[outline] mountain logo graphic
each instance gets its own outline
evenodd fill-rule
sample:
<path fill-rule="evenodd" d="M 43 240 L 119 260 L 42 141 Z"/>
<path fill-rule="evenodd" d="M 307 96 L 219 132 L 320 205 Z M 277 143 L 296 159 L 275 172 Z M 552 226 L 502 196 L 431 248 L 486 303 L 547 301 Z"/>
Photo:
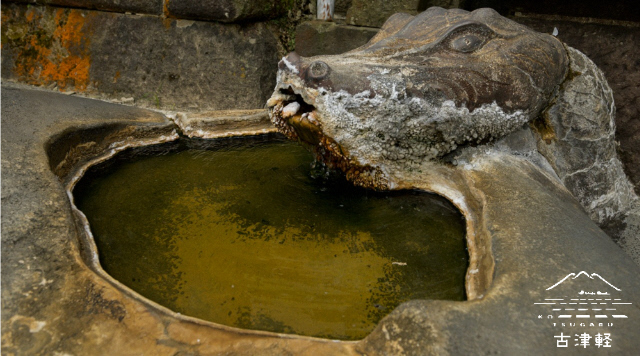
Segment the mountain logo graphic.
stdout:
<path fill-rule="evenodd" d="M 610 283 L 597 273 L 588 274 L 585 270 L 578 273 L 570 273 L 556 283 L 545 289 L 550 295 L 542 301 L 532 303 L 543 308 L 536 310 L 537 319 L 542 319 L 546 311 L 546 319 L 552 320 L 553 326 L 566 327 L 594 327 L 613 326 L 611 319 L 619 320 L 628 318 L 624 310 L 633 304 L 622 299 L 621 289 Z"/>
<path fill-rule="evenodd" d="M 570 273 L 555 284 L 545 290 L 551 290 L 566 281 L 570 279 L 573 280 L 581 276 L 584 276 L 592 280 L 595 280 L 594 276 L 595 277 L 599 278 L 600 280 L 604 282 L 608 285 L 613 288 L 617 291 L 621 291 L 621 290 L 610 283 L 598 274 L 593 272 L 590 276 L 586 271 L 582 271 L 577 274 L 575 273 Z"/>

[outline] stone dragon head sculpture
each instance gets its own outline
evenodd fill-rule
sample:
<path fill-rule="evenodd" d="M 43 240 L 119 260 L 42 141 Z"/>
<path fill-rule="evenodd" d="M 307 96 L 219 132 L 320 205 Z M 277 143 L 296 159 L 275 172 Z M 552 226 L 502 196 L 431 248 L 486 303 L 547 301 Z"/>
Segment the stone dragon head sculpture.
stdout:
<path fill-rule="evenodd" d="M 393 172 L 421 171 L 427 162 L 443 165 L 456 163 L 455 157 L 470 147 L 487 147 L 518 130 L 528 130 L 538 146 L 535 154 L 542 156 L 550 170 L 579 200 L 595 221 L 604 224 L 628 209 L 636 198 L 616 156 L 613 138 L 615 109 L 610 88 L 599 69 L 583 54 L 565 45 L 552 35 L 539 33 L 501 16 L 492 9 L 479 9 L 472 12 L 456 9 L 448 10 L 434 7 L 418 15 L 396 14 L 389 18 L 376 36 L 363 46 L 343 54 L 303 58 L 292 52 L 280 61 L 276 89 L 267 104 L 272 121 L 282 133 L 309 146 L 319 160 L 344 172 L 347 178 L 358 185 L 380 189 L 394 189 Z"/>
<path fill-rule="evenodd" d="M 568 66 L 567 54 L 562 44 L 552 36 L 537 33 L 501 16 L 491 9 L 483 9 L 472 12 L 431 8 L 416 16 L 401 14 L 393 15 L 374 38 L 364 46 L 340 55 L 303 58 L 292 52 L 280 62 L 277 89 L 268 104 L 273 122 L 287 135 L 311 144 L 316 152 L 328 162 L 343 168 L 354 181 L 371 186 L 380 183 L 366 183 L 368 179 L 354 174 L 385 168 L 389 162 L 415 163 L 440 158 L 462 145 L 481 143 L 501 137 L 536 117 L 565 77 Z"/>

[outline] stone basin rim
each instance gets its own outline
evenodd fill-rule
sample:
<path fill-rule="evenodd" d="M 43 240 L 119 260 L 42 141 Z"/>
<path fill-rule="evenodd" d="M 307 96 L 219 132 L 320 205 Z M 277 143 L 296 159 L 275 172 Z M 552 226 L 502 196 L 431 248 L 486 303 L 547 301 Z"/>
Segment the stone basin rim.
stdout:
<path fill-rule="evenodd" d="M 128 287 L 107 273 L 101 266 L 97 247 L 87 218 L 83 212 L 76 207 L 73 195 L 74 187 L 91 167 L 111 159 L 121 152 L 130 149 L 172 142 L 181 139 L 213 139 L 235 137 L 258 137 L 276 133 L 276 128 L 265 129 L 254 123 L 245 130 L 199 130 L 195 134 L 184 135 L 183 125 L 179 120 L 175 120 L 173 130 L 168 134 L 154 135 L 147 137 L 133 139 L 129 137 L 123 140 L 111 142 L 108 147 L 101 152 L 83 157 L 72 157 L 72 152 L 68 152 L 64 160 L 78 158 L 78 162 L 72 165 L 66 177 L 54 172 L 63 182 L 65 192 L 69 201 L 79 237 L 81 260 L 92 271 L 117 289 L 139 302 L 163 314 L 179 320 L 233 333 L 237 335 L 257 336 L 344 343 L 354 345 L 365 339 L 378 328 L 378 326 L 362 339 L 352 340 L 343 340 L 249 329 L 229 326 L 182 314 L 174 311 L 149 299 Z M 465 287 L 467 299 L 463 301 L 439 300 L 450 303 L 463 303 L 472 302 L 480 298 L 492 283 L 489 277 L 489 285 L 481 286 L 480 291 L 470 280 L 476 275 L 485 273 L 491 275 L 493 271 L 483 271 L 477 257 L 479 241 L 473 241 L 476 236 L 473 214 L 465 203 L 460 199 L 461 193 L 453 192 L 449 189 L 430 189 L 423 187 L 399 186 L 389 190 L 402 190 L 411 189 L 441 196 L 446 199 L 461 212 L 465 220 L 465 238 L 469 262 L 465 276 Z M 73 127 L 63 131 L 65 133 L 100 128 L 103 124 L 87 126 Z M 52 136 L 49 145 L 56 139 L 63 139 L 62 134 Z M 491 252 L 490 245 L 484 248 Z M 410 303 L 412 300 L 400 304 Z M 455 193 L 460 195 L 454 198 Z"/>

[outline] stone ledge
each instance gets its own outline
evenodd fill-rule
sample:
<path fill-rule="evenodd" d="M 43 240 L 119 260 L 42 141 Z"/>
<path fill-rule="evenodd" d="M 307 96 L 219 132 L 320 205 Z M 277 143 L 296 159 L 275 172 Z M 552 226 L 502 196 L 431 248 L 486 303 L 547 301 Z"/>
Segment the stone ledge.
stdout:
<path fill-rule="evenodd" d="M 165 0 L 165 4 L 168 16 L 172 17 L 188 19 L 194 19 L 224 22 L 234 22 L 250 20 L 267 20 L 279 17 L 285 14 L 292 3 L 291 1 L 281 0 L 266 1 L 256 0 L 217 0 L 213 1 L 191 0 Z"/>
<path fill-rule="evenodd" d="M 208 139 L 221 137 L 240 136 L 273 133 L 277 131 L 275 127 L 270 121 L 267 110 L 227 110 L 223 111 L 204 112 L 195 114 L 185 113 L 179 113 L 174 121 L 181 130 L 184 135 L 191 138 L 204 138 Z"/>
<path fill-rule="evenodd" d="M 6 2 L 11 2 L 42 5 L 49 5 L 72 8 L 78 8 L 104 11 L 125 13 L 129 12 L 131 13 L 150 14 L 161 15 L 163 12 L 163 4 L 164 0 L 127 0 L 123 1 L 119 0 L 9 0 Z"/>
<path fill-rule="evenodd" d="M 587 0 L 566 0 L 562 1 L 542 0 L 494 0 L 490 1 L 484 0 L 466 0 L 464 6 L 467 8 L 488 7 L 492 7 L 505 16 L 518 12 L 530 14 L 538 14 L 538 16 L 552 16 L 556 15 L 565 16 L 587 17 L 605 19 L 627 21 L 640 21 L 640 9 L 635 1 L 615 1 Z"/>

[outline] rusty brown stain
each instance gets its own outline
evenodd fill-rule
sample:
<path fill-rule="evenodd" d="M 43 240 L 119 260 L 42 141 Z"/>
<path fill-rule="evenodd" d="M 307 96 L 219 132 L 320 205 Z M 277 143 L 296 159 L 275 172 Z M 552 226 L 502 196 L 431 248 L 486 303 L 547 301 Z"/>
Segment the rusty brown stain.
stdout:
<path fill-rule="evenodd" d="M 166 29 L 170 29 L 172 21 L 170 18 L 173 17 L 170 12 L 168 8 L 169 0 L 165 0 L 163 3 L 163 13 L 164 17 L 162 20 L 163 25 Z"/>
<path fill-rule="evenodd" d="M 162 22 L 166 29 L 170 29 L 172 21 L 168 18 L 175 18 L 175 16 L 173 16 L 168 8 L 169 0 L 165 0 L 163 3 L 163 14 L 164 18 Z"/>
<path fill-rule="evenodd" d="M 325 6 L 326 20 L 328 21 L 332 21 L 332 19 L 330 5 L 327 3 Z"/>
<path fill-rule="evenodd" d="M 319 15 L 322 20 L 328 21 L 332 21 L 331 7 L 329 3 L 327 1 L 319 10 Z"/>
<path fill-rule="evenodd" d="M 57 9 L 52 12 L 53 16 L 35 7 L 26 10 L 24 17 L 28 30 L 20 42 L 16 42 L 18 54 L 15 62 L 14 73 L 22 80 L 34 85 L 46 85 L 55 82 L 60 90 L 64 91 L 68 86 L 72 86 L 75 90 L 82 91 L 86 90 L 89 80 L 89 71 L 91 63 L 89 49 L 91 32 L 87 22 L 92 14 L 78 10 Z M 8 16 L 15 22 L 20 22 L 19 14 L 13 13 Z M 52 20 L 54 26 L 50 25 Z"/>
<path fill-rule="evenodd" d="M 168 17 L 170 14 L 170 13 L 168 9 L 169 0 L 165 0 L 163 3 L 163 14 Z"/>
<path fill-rule="evenodd" d="M 113 81 L 113 83 L 117 83 L 118 80 L 121 74 L 121 72 L 120 71 L 116 71 Z"/>

